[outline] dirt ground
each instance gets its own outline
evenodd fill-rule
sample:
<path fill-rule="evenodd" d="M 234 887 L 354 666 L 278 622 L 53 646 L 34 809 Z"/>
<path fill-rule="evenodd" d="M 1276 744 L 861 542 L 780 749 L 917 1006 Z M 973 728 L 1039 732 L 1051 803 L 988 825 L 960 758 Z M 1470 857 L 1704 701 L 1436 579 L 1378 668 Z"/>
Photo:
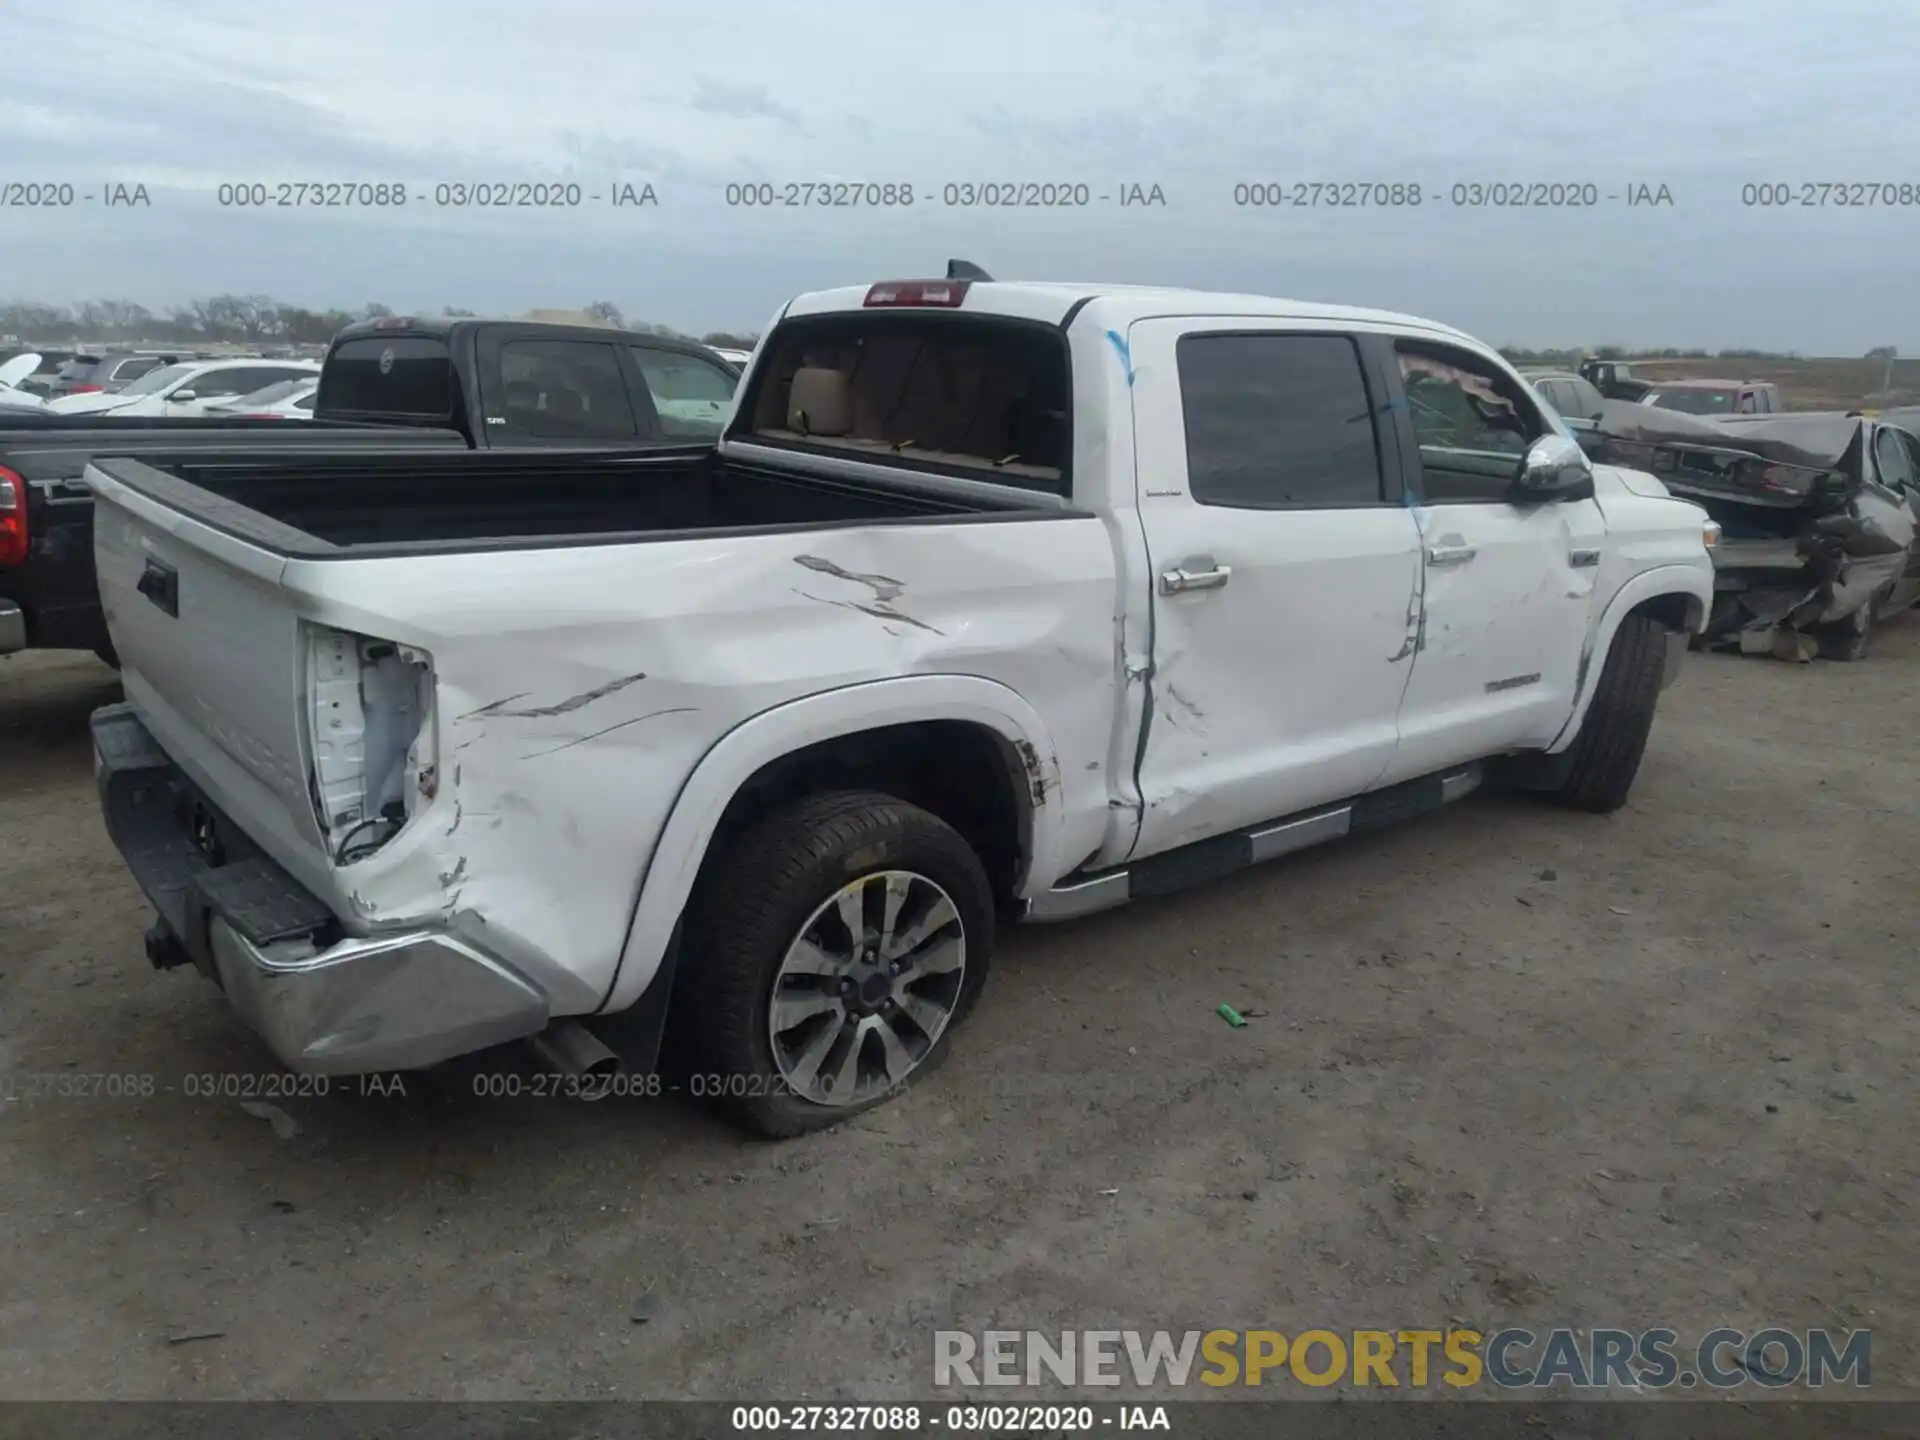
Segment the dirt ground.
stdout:
<path fill-rule="evenodd" d="M 1876 1393 L 1920 1383 L 1915 1073 L 1920 622 L 1905 620 L 1856 666 L 1695 655 L 1665 698 L 1633 803 L 1605 819 L 1483 794 L 1435 817 L 1072 926 L 1009 936 L 984 999 L 946 1068 L 907 1097 L 837 1131 L 784 1145 L 749 1144 L 688 1101 L 479 1099 L 466 1081 L 277 1101 L 299 1133 L 201 1091 L 201 1079 L 274 1069 L 210 985 L 190 972 L 154 973 L 140 949 L 147 913 L 101 827 L 91 782 L 85 716 L 119 691 L 90 657 L 25 656 L 0 668 L 0 1398 L 892 1398 L 931 1395 L 934 1328 L 1304 1328 L 1599 1325 L 1872 1328 Z M 46 1074 L 129 1076 L 152 1095 L 59 1095 Z M 1232 1030 L 1214 1012 L 1222 1000 L 1261 1014 Z"/>

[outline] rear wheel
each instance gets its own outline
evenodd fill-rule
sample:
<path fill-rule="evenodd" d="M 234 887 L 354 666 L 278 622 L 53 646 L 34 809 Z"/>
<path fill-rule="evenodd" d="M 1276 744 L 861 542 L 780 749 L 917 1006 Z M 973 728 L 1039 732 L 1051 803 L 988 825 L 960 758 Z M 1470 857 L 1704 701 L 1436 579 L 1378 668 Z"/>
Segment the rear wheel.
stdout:
<path fill-rule="evenodd" d="M 871 792 L 837 792 L 805 799 L 759 822 L 716 857 L 698 889 L 687 934 L 688 949 L 671 1020 L 687 1058 L 687 1087 L 754 1134 L 779 1139 L 830 1126 L 887 1100 L 935 1068 L 984 984 L 994 936 L 991 887 L 980 861 L 964 839 L 936 816 L 892 797 Z"/>
<path fill-rule="evenodd" d="M 1592 699 L 1570 751 L 1565 780 L 1549 792 L 1556 800 L 1574 807 L 1600 813 L 1615 811 L 1625 803 L 1643 757 L 1658 700 L 1668 629 L 1650 616 L 1636 612 L 1625 617 L 1614 637 Z"/>

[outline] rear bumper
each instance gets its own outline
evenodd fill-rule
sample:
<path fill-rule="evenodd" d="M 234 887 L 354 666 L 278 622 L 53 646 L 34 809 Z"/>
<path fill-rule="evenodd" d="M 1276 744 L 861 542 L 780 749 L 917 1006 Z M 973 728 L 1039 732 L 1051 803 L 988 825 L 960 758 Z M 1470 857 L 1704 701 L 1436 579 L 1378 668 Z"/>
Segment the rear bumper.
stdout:
<path fill-rule="evenodd" d="M 535 1033 L 548 1023 L 546 996 L 520 974 L 460 937 L 434 929 L 370 937 L 349 937 L 325 906 L 264 855 L 185 779 L 127 704 L 98 709 L 92 717 L 96 777 L 106 826 L 136 881 L 196 966 L 219 984 L 236 1010 L 291 1070 L 324 1075 L 415 1069 Z"/>
<path fill-rule="evenodd" d="M 24 612 L 19 605 L 11 601 L 0 599 L 0 655 L 9 654 L 25 649 L 27 645 L 27 636 Z"/>

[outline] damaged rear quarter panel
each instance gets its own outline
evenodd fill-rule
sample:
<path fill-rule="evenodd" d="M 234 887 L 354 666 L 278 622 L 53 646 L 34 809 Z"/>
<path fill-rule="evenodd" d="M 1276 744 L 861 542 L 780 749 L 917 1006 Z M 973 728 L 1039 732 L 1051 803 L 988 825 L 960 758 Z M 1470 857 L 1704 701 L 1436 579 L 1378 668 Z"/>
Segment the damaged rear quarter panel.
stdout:
<path fill-rule="evenodd" d="M 435 663 L 439 789 L 389 846 L 337 872 L 339 910 L 369 929 L 443 923 L 520 967 L 547 989 L 555 1014 L 596 1008 L 612 978 L 654 844 L 682 787 L 706 751 L 736 726 L 779 705 L 830 690 L 903 676 L 975 675 L 1012 689 L 1044 718 L 1056 753 L 1035 753 L 1024 766 L 1044 823 L 1064 827 L 1066 852 L 1092 850 L 1107 825 L 1105 774 L 1087 764 L 1107 756 L 1115 715 L 1115 559 L 1099 520 L 1074 518 L 860 528 L 498 553 L 292 564 L 285 582 L 314 621 L 426 649 Z"/>

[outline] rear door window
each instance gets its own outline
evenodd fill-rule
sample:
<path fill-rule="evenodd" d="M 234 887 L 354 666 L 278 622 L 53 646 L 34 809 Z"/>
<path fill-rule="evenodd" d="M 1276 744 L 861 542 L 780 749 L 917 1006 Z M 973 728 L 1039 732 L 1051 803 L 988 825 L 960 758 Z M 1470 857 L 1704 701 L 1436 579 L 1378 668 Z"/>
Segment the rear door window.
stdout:
<path fill-rule="evenodd" d="M 1382 503 L 1384 493 L 1372 404 L 1356 344 L 1346 336 L 1282 334 L 1194 334 L 1181 337 L 1176 348 L 1186 442 L 1189 492 L 1198 504 L 1251 509 L 1338 508 Z"/>
<path fill-rule="evenodd" d="M 164 357 L 146 356 L 126 358 L 117 362 L 112 366 L 110 373 L 99 378 L 122 384 L 129 382 L 158 368 L 164 363 Z"/>
<path fill-rule="evenodd" d="M 1888 488 L 1910 492 L 1916 488 L 1917 480 L 1909 447 L 1899 431 L 1888 428 L 1880 428 L 1876 436 L 1874 450 L 1879 481 Z"/>
<path fill-rule="evenodd" d="M 1587 380 L 1575 378 L 1564 382 L 1571 393 L 1570 403 L 1575 407 L 1572 411 L 1562 410 L 1563 415 L 1569 414 L 1578 418 L 1592 419 L 1597 416 L 1605 402 L 1605 396 Z"/>
<path fill-rule="evenodd" d="M 279 366 L 246 366 L 213 370 L 196 377 L 185 387 L 194 391 L 198 399 L 238 397 L 279 381 L 292 378 L 303 372 Z"/>
<path fill-rule="evenodd" d="M 324 362 L 317 399 L 318 409 L 331 415 L 353 415 L 445 423 L 453 419 L 455 390 L 452 361 L 446 342 L 433 337 L 370 337 L 348 340 L 335 347 Z"/>
<path fill-rule="evenodd" d="M 498 417 L 506 425 L 489 429 L 496 441 L 521 437 L 547 440 L 588 442 L 637 438 L 639 430 L 624 374 L 614 344 L 569 340 L 514 339 L 499 345 L 496 372 L 486 377 L 487 407 L 490 428 Z"/>
<path fill-rule="evenodd" d="M 685 353 L 634 345 L 629 350 L 649 390 L 664 439 L 708 440 L 719 437 L 730 415 L 738 377 L 703 359 Z"/>

